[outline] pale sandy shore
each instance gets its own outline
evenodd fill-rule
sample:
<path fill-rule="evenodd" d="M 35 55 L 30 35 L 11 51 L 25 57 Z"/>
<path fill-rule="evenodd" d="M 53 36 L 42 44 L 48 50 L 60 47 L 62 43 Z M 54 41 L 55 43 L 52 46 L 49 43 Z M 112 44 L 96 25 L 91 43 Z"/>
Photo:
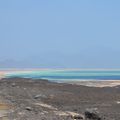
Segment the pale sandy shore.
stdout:
<path fill-rule="evenodd" d="M 91 80 L 89 81 L 68 81 L 64 83 L 67 83 L 76 85 L 80 85 L 92 87 L 114 87 L 120 85 L 120 80 L 103 80 L 99 81 L 101 80 L 95 81 L 96 80 Z"/>
<path fill-rule="evenodd" d="M 4 72 L 0 72 L 0 79 L 5 77 L 5 73 Z"/>

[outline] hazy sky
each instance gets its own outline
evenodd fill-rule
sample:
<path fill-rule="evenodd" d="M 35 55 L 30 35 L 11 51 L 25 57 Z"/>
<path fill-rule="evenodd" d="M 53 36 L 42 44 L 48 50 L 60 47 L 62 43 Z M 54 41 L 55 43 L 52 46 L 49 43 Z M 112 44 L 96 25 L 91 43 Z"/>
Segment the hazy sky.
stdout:
<path fill-rule="evenodd" d="M 120 68 L 120 0 L 1 0 L 0 3 L 0 67 L 49 67 L 58 68 L 62 67 L 69 68 Z"/>

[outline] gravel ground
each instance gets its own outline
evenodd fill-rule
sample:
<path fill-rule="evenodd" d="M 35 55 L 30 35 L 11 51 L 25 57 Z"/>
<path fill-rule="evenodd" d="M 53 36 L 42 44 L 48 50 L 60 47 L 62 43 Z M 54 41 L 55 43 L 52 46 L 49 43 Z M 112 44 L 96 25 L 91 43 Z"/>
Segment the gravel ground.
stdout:
<path fill-rule="evenodd" d="M 90 87 L 79 85 L 75 85 L 64 83 L 56 83 L 50 82 L 46 80 L 36 80 L 24 78 L 5 78 L 0 80 L 0 97 L 1 101 L 5 103 L 9 106 L 10 106 L 7 111 L 7 118 L 4 119 L 13 120 L 76 120 L 74 119 L 79 120 L 85 119 L 84 117 L 85 111 L 89 109 L 96 110 L 100 116 L 101 120 L 120 120 L 120 86 L 110 87 L 105 87 L 101 88 L 97 87 Z"/>

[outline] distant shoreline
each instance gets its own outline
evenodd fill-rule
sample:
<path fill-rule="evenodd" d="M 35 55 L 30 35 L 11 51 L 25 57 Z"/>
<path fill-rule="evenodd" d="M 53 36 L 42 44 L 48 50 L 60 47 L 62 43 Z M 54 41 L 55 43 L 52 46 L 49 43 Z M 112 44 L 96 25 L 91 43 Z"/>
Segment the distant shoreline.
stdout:
<path fill-rule="evenodd" d="M 0 72 L 7 71 L 35 71 L 48 70 L 57 70 L 55 71 L 64 70 L 62 71 L 67 70 L 71 71 L 73 70 L 80 71 L 78 70 L 83 71 L 95 71 L 93 70 L 98 71 L 117 71 L 115 70 L 120 71 L 120 68 L 116 69 L 110 68 L 2 68 L 1 67 Z"/>
<path fill-rule="evenodd" d="M 97 80 L 99 81 L 95 80 L 88 80 L 84 81 L 67 81 L 63 83 L 66 83 L 76 85 L 80 85 L 92 87 L 112 87 L 119 86 L 120 84 L 120 80 Z"/>
<path fill-rule="evenodd" d="M 120 80 L 86 80 L 72 81 L 62 81 L 60 82 L 56 81 L 52 81 L 48 79 L 41 79 L 40 80 L 46 80 L 47 80 L 54 83 L 63 83 L 77 85 L 81 85 L 91 87 L 112 87 L 119 86 L 120 84 Z M 5 75 L 0 75 L 0 79 L 3 80 L 1 79 L 6 78 Z M 28 79 L 37 80 L 39 79 L 30 78 Z M 27 79 L 23 77 L 23 79 L 27 80 Z M 13 79 L 15 78 L 14 76 Z M 18 78 L 19 80 L 19 77 Z"/>
<path fill-rule="evenodd" d="M 71 80 L 67 79 L 69 80 L 61 80 L 60 82 L 63 83 L 71 84 L 80 85 L 86 86 L 97 87 L 112 87 L 120 85 L 120 81 L 119 79 L 117 80 L 113 80 L 115 79 L 111 80 L 100 80 L 96 79 L 98 80 L 93 79 L 95 80 L 89 79 L 75 79 Z M 61 71 L 68 70 L 68 69 L 7 69 L 5 70 L 0 70 L 0 79 L 5 78 L 6 78 L 6 74 L 17 73 L 25 73 L 23 72 L 27 73 L 28 71 L 28 73 L 34 71 L 46 71 L 46 70 L 50 71 L 48 70 L 53 71 L 51 70 L 56 71 Z M 50 79 L 47 79 L 52 82 L 57 82 L 59 83 L 59 81 L 57 81 L 57 79 L 54 81 Z M 114 71 L 115 69 L 114 70 L 112 69 L 107 70 L 110 71 Z M 81 70 L 82 72 L 82 69 L 75 69 L 77 70 Z M 69 69 L 70 70 L 68 71 L 72 70 L 74 69 Z M 84 69 L 85 71 L 88 69 Z M 30 79 L 32 79 L 31 77 Z"/>

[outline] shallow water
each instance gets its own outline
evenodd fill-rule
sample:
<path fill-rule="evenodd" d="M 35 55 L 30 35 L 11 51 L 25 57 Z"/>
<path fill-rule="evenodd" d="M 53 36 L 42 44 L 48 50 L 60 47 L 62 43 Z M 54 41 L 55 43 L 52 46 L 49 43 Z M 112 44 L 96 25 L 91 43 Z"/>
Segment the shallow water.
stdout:
<path fill-rule="evenodd" d="M 20 77 L 27 78 L 42 79 L 46 79 L 54 81 L 60 81 L 58 82 L 65 81 L 71 81 L 75 80 L 73 81 L 86 80 L 120 80 L 120 70 L 44 70 L 42 71 L 27 71 L 10 72 L 6 74 L 6 77 Z"/>

